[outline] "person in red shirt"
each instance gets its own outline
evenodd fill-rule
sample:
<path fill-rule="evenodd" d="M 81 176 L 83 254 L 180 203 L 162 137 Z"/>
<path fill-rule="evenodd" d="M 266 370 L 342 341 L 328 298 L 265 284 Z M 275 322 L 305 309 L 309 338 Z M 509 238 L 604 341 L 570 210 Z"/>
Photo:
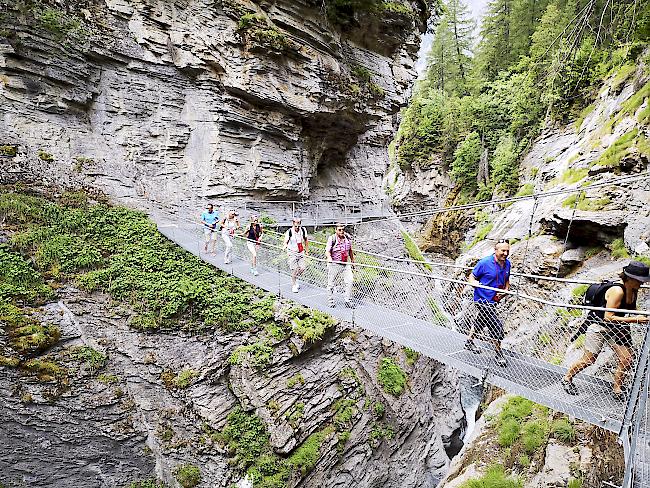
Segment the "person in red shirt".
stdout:
<path fill-rule="evenodd" d="M 326 247 L 326 255 L 328 263 L 328 290 L 329 296 L 328 303 L 330 307 L 335 307 L 333 292 L 336 279 L 342 274 L 345 286 L 344 298 L 346 307 L 353 308 L 351 300 L 353 280 L 353 271 L 354 256 L 352 248 L 351 237 L 346 233 L 344 224 L 337 224 L 335 233 L 329 237 Z"/>

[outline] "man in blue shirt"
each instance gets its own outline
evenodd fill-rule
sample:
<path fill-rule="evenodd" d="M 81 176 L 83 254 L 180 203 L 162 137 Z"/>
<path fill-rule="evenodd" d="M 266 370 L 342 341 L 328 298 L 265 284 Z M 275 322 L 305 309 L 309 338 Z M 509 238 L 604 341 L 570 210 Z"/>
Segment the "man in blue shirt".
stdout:
<path fill-rule="evenodd" d="M 501 342 L 504 337 L 504 330 L 503 325 L 496 312 L 497 303 L 506 295 L 485 288 L 475 287 L 474 292 L 474 300 L 478 313 L 475 324 L 468 337 L 465 348 L 475 353 L 481 353 L 473 341 L 474 336 L 479 330 L 486 329 L 492 343 L 495 348 L 495 362 L 502 367 L 507 366 L 507 361 L 501 350 Z M 511 264 L 508 258 L 510 250 L 510 244 L 505 240 L 499 240 L 495 245 L 493 254 L 482 259 L 475 266 L 469 278 L 469 284 L 474 285 L 481 285 L 508 290 Z"/>
<path fill-rule="evenodd" d="M 208 253 L 208 243 L 212 242 L 210 254 L 216 254 L 217 225 L 218 219 L 218 212 L 214 211 L 214 208 L 212 204 L 208 204 L 206 210 L 201 215 L 201 222 L 203 225 L 204 238 L 205 240 L 204 251 Z"/>

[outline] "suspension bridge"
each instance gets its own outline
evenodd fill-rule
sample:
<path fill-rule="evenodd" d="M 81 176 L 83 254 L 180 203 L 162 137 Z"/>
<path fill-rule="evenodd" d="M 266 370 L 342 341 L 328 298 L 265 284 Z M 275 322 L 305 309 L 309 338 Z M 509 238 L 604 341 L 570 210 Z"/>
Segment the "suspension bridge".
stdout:
<path fill-rule="evenodd" d="M 250 272 L 250 257 L 244 238 L 234 237 L 233 260 L 225 265 L 222 256 L 203 252 L 202 228 L 197 223 L 172 217 L 154 217 L 161 233 L 185 249 L 211 264 L 256 286 L 365 329 L 492 384 L 546 406 L 616 433 L 623 444 L 626 459 L 625 488 L 650 487 L 650 404 L 647 400 L 650 387 L 650 335 L 646 323 L 630 324 L 635 355 L 625 386 L 625 399 L 619 399 L 612 394 L 612 372 L 615 366 L 613 354 L 600 354 L 603 358 L 574 379 L 579 394 L 570 396 L 563 390 L 560 381 L 568 366 L 580 356 L 584 336 L 571 343 L 574 331 L 586 319 L 588 310 L 610 310 L 583 306 L 571 297 L 570 288 L 585 281 L 513 273 L 507 297 L 499 304 L 498 313 L 507 333 L 503 343 L 507 366 L 497 364 L 491 346 L 479 341 L 480 354 L 469 352 L 464 346 L 468 331 L 483 319 L 472 299 L 472 288 L 467 284 L 465 267 L 438 263 L 424 263 L 356 250 L 353 288 L 354 308 L 346 308 L 341 297 L 336 295 L 333 307 L 326 285 L 329 266 L 343 266 L 327 262 L 324 243 L 311 240 L 306 270 L 299 278 L 301 287 L 298 293 L 292 292 L 290 272 L 280 233 L 266 230 L 258 250 L 258 276 Z M 313 215 L 314 225 L 326 225 L 330 220 L 320 221 Z M 251 206 L 247 210 L 259 211 L 260 206 Z M 543 282 L 551 282 L 552 286 L 537 286 Z M 393 219 L 391 215 L 371 218 Z M 649 316 L 650 312 L 640 310 L 639 314 Z M 436 213 L 440 209 L 429 209 L 429 214 Z"/>

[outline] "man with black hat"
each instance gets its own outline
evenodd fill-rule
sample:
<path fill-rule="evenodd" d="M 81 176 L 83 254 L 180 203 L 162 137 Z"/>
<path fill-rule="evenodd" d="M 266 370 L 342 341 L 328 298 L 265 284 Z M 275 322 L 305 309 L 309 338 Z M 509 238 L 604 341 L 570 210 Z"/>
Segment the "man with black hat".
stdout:
<path fill-rule="evenodd" d="M 625 395 L 622 385 L 626 373 L 632 363 L 633 351 L 631 328 L 629 324 L 634 323 L 648 323 L 650 318 L 646 315 L 638 315 L 626 316 L 629 311 L 636 310 L 638 290 L 643 283 L 650 281 L 650 268 L 642 262 L 633 261 L 624 267 L 620 276 L 622 282 L 610 287 L 604 295 L 604 302 L 600 307 L 620 310 L 615 312 L 607 311 L 590 311 L 587 318 L 591 322 L 586 331 L 585 351 L 581 359 L 571 366 L 561 381 L 564 390 L 571 395 L 578 395 L 578 390 L 571 380 L 581 371 L 593 364 L 601 351 L 605 341 L 609 342 L 617 357 L 618 363 L 614 376 L 612 392 L 617 400 L 623 400 Z"/>

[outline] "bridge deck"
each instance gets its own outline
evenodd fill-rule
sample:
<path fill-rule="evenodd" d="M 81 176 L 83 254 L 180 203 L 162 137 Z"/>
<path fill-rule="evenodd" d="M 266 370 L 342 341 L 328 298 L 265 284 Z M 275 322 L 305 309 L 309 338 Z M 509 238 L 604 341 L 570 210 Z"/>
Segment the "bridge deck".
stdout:
<path fill-rule="evenodd" d="M 455 331 L 397 311 L 375 305 L 368 300 L 361 300 L 354 309 L 344 308 L 341 301 L 334 309 L 328 306 L 328 294 L 325 288 L 302 284 L 299 293 L 292 293 L 290 277 L 276 269 L 259 266 L 260 275 L 254 276 L 249 271 L 249 263 L 235 256 L 231 264 L 223 265 L 223 255 L 214 256 L 203 253 L 201 241 L 192 230 L 183 229 L 170 222 L 159 222 L 159 231 L 177 244 L 209 263 L 262 289 L 279 294 L 311 308 L 317 309 L 417 351 L 426 356 L 456 368 L 478 378 L 551 408 L 615 432 L 619 431 L 625 406 L 623 402 L 612 402 L 611 383 L 602 379 L 583 374 L 578 375 L 574 381 L 581 394 L 573 397 L 565 393 L 559 382 L 565 370 L 559 366 L 511 351 L 504 351 L 508 360 L 508 365 L 502 369 L 494 362 L 492 348 L 479 342 L 483 353 L 476 355 L 464 349 L 466 336 Z"/>

